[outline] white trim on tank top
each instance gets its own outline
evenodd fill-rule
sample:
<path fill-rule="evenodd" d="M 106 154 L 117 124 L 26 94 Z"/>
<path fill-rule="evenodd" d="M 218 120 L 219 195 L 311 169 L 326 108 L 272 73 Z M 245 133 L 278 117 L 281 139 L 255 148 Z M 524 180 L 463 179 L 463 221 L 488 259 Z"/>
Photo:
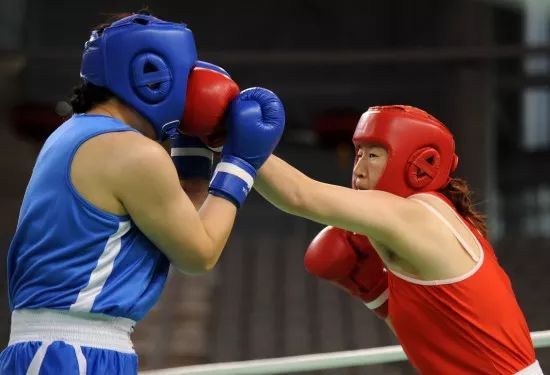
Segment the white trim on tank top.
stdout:
<path fill-rule="evenodd" d="M 438 280 L 422 280 L 401 274 L 393 270 L 388 270 L 393 274 L 399 278 L 411 283 L 421 285 L 430 286 L 451 284 L 463 281 L 470 277 L 478 271 L 483 263 L 484 259 L 484 251 L 478 239 L 464 222 L 463 218 L 459 215 L 446 203 L 444 203 L 448 210 L 453 213 L 466 228 L 477 245 L 480 254 L 479 258 L 469 247 L 465 240 L 458 232 L 440 212 L 428 203 L 419 199 L 415 199 L 413 195 L 413 197 L 409 198 L 421 204 L 436 216 L 453 234 L 463 248 L 467 253 L 476 263 L 472 269 L 464 274 L 453 278 Z M 441 201 L 441 199 L 433 195 L 425 193 L 420 193 L 415 195 L 415 196 L 424 195 L 432 197 Z"/>
<path fill-rule="evenodd" d="M 535 362 L 523 369 L 518 372 L 517 372 L 513 375 L 544 375 L 542 369 L 537 359 Z"/>
<path fill-rule="evenodd" d="M 119 223 L 117 231 L 108 238 L 104 249 L 97 262 L 95 269 L 91 272 L 88 284 L 80 291 L 76 300 L 70 307 L 70 311 L 90 312 L 97 297 L 101 292 L 108 278 L 111 274 L 113 270 L 115 260 L 121 249 L 122 243 L 122 238 L 131 228 L 131 221 L 123 221 Z"/>

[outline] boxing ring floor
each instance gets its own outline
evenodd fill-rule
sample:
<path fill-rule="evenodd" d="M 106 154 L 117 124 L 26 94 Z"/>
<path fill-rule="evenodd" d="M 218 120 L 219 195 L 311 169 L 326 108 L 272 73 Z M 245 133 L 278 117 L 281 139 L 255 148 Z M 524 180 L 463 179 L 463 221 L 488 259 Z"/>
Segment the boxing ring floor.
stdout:
<path fill-rule="evenodd" d="M 322 370 L 358 366 L 363 366 L 403 361 L 407 359 L 400 345 L 389 346 L 358 350 L 284 357 L 268 359 L 252 360 L 237 362 L 229 362 L 181 367 L 140 372 L 143 375 L 185 375 L 198 374 L 203 375 L 272 374 L 285 374 L 316 370 Z M 535 348 L 541 348 L 550 347 L 550 330 L 533 332 L 531 335 Z"/>

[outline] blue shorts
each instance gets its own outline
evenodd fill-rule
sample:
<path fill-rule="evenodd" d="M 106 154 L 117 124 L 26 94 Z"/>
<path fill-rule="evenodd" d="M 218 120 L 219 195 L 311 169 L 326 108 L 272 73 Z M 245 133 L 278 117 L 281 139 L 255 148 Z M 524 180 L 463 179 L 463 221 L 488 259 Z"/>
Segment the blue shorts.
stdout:
<path fill-rule="evenodd" d="M 123 353 L 112 350 L 85 347 L 60 341 L 48 342 L 38 342 L 34 341 L 14 344 L 7 347 L 0 354 L 0 374 L 5 375 L 100 375 L 108 374 L 119 375 L 133 375 L 137 374 L 138 363 L 137 354 Z"/>
<path fill-rule="evenodd" d="M 135 322 L 129 319 L 89 313 L 84 314 L 67 311 L 44 309 L 28 310 L 13 310 L 9 345 L 0 354 L 0 375 L 133 375 L 137 374 L 138 362 L 130 337 Z"/>

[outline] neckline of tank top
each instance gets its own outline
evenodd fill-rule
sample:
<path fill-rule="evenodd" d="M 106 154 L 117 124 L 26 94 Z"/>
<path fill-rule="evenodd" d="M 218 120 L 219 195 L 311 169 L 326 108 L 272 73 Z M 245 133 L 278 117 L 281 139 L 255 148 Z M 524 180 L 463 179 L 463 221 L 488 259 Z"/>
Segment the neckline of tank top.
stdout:
<path fill-rule="evenodd" d="M 410 283 L 425 286 L 434 286 L 454 284 L 466 280 L 475 274 L 481 267 L 485 259 L 485 253 L 482 245 L 478 238 L 471 230 L 458 213 L 447 204 L 446 205 L 447 207 L 459 220 L 469 231 L 474 240 L 476 245 L 480 251 L 480 258 L 471 270 L 465 273 L 451 278 L 435 280 L 423 280 L 402 274 L 388 268 L 388 271 L 397 277 Z M 437 195 L 427 194 L 435 197 L 437 199 L 443 200 Z M 423 194 L 427 193 L 420 193 L 417 195 Z M 429 208 L 425 206 L 427 210 Z"/>

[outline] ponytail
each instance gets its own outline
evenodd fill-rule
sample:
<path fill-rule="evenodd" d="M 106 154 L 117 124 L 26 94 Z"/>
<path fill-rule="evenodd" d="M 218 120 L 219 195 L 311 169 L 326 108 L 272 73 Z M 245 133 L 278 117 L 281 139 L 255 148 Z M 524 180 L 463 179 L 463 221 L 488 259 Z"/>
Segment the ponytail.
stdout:
<path fill-rule="evenodd" d="M 459 214 L 466 219 L 485 237 L 487 237 L 487 229 L 485 216 L 476 211 L 471 197 L 472 193 L 466 181 L 458 178 L 452 178 L 450 183 L 444 188 L 438 191 L 450 200 Z"/>

